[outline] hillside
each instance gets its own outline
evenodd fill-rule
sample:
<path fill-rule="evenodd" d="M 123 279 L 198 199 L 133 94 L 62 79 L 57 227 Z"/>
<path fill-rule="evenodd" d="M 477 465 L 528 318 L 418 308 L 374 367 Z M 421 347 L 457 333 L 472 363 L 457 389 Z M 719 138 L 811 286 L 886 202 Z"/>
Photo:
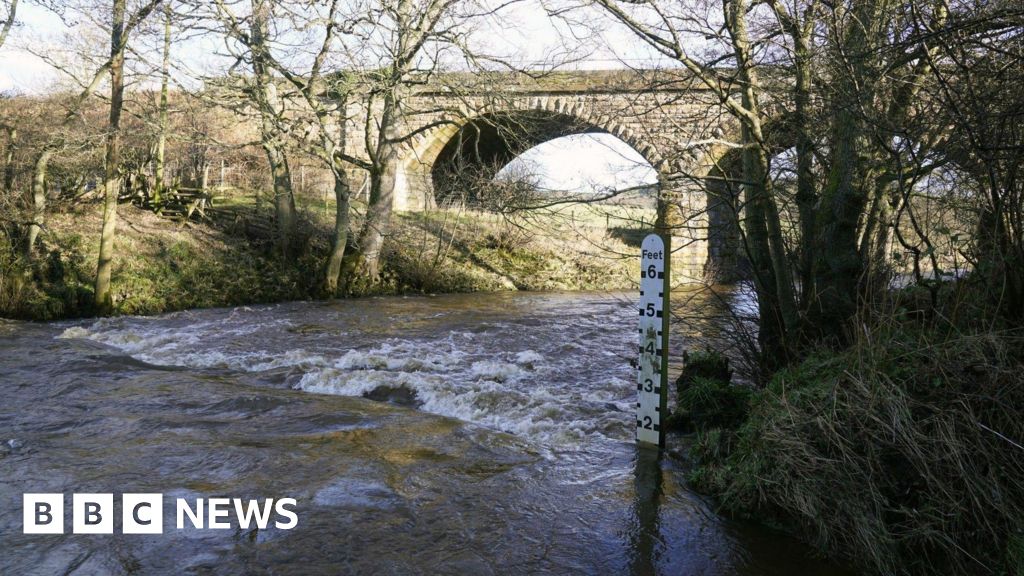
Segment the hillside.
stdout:
<path fill-rule="evenodd" d="M 463 292 L 510 290 L 581 290 L 626 288 L 631 285 L 634 249 L 629 246 L 643 231 L 643 222 L 634 220 L 636 208 L 579 206 L 525 220 L 480 212 L 453 210 L 398 214 L 386 244 L 387 261 L 380 283 L 351 295 Z M 113 280 L 117 314 L 155 314 L 176 310 L 319 298 L 318 285 L 329 245 L 332 205 L 309 202 L 302 207 L 305 252 L 286 262 L 272 255 L 272 211 L 245 198 L 225 199 L 207 217 L 184 222 L 167 219 L 132 205 L 121 205 Z M 34 262 L 7 259 L 0 263 L 0 317 L 45 320 L 90 315 L 101 216 L 98 204 L 87 204 L 50 217 Z"/>

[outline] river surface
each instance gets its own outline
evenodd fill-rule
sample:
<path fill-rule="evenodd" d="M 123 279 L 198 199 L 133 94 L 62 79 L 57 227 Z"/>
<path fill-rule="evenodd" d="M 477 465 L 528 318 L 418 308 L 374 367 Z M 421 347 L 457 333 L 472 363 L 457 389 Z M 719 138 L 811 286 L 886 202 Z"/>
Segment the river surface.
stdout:
<path fill-rule="evenodd" d="M 670 455 L 657 460 L 633 444 L 637 312 L 625 294 L 501 294 L 369 299 L 188 311 L 156 317 L 132 317 L 44 324 L 0 322 L 0 574 L 553 574 L 836 575 L 846 573 L 815 559 L 796 541 L 717 515 L 712 504 L 686 489 L 684 460 Z M 71 493 L 140 493 L 164 493 L 165 532 L 158 535 L 71 535 Z M 296 528 L 175 530 L 174 498 L 296 498 Z M 22 535 L 22 493 L 65 493 L 65 535 Z M 673 342 L 673 352 L 700 344 L 701 333 L 694 331 Z"/>

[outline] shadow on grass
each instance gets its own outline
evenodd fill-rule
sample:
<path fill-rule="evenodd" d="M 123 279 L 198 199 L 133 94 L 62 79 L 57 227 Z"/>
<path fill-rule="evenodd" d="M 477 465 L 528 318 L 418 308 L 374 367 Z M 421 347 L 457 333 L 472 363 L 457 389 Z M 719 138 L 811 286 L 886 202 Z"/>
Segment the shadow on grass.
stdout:
<path fill-rule="evenodd" d="M 642 242 L 645 237 L 653 232 L 653 228 L 645 227 L 636 228 L 632 227 L 609 227 L 608 232 L 609 236 L 618 240 L 631 247 L 640 248 Z"/>

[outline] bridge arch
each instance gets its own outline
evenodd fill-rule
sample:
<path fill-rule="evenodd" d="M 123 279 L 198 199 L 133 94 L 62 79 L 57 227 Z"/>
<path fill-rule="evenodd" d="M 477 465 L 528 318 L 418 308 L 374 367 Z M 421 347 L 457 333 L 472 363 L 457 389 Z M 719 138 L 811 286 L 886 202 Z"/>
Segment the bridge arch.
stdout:
<path fill-rule="evenodd" d="M 495 165 L 533 146 L 559 136 L 586 132 L 610 134 L 636 151 L 658 173 L 660 222 L 673 239 L 673 276 L 687 282 L 706 280 L 708 271 L 717 269 L 718 256 L 728 251 L 729 239 L 707 227 L 729 225 L 720 205 L 709 219 L 708 173 L 716 160 L 707 152 L 734 127 L 716 95 L 695 85 L 684 71 L 609 70 L 555 72 L 537 77 L 501 73 L 480 78 L 453 74 L 427 84 L 411 95 L 410 113 L 403 121 L 411 137 L 404 140 L 393 195 L 393 208 L 397 211 L 419 211 L 437 207 L 435 188 L 444 191 L 444 173 L 454 160 L 468 160 L 455 143 L 472 141 L 490 133 L 493 146 L 468 159 L 479 166 L 488 163 L 495 173 L 501 167 Z M 357 115 L 347 139 L 356 144 L 364 139 L 362 117 Z M 538 126 L 539 137 L 523 126 Z M 504 143 L 494 134 L 511 136 Z"/>
<path fill-rule="evenodd" d="M 569 99 L 555 98 L 535 98 L 522 105 L 491 106 L 472 113 L 465 112 L 457 119 L 444 121 L 414 138 L 408 148 L 408 157 L 404 162 L 399 184 L 405 187 L 406 201 L 398 194 L 399 208 L 414 209 L 433 206 L 451 196 L 465 181 L 462 176 L 471 174 L 474 179 L 490 179 L 504 166 L 524 152 L 537 145 L 565 136 L 579 134 L 610 134 L 630 146 L 660 174 L 663 163 L 654 146 L 615 118 L 594 113 L 583 103 Z"/>

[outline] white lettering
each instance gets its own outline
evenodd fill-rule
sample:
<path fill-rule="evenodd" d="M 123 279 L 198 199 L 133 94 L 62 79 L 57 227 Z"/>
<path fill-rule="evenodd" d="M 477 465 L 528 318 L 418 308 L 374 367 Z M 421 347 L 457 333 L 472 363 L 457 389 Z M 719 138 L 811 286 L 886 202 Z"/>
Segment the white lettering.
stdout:
<path fill-rule="evenodd" d="M 113 518 L 114 500 L 113 494 L 74 494 L 72 499 L 73 505 L 73 521 L 72 532 L 78 534 L 113 534 L 114 530 Z"/>
<path fill-rule="evenodd" d="M 298 518 L 296 513 L 286 508 L 286 504 L 295 507 L 297 503 L 295 499 L 289 498 L 284 498 L 277 501 L 275 509 L 278 515 L 285 517 L 290 518 L 290 522 L 284 523 L 279 521 L 275 523 L 276 527 L 283 530 L 288 530 L 294 528 L 298 522 Z"/>
<path fill-rule="evenodd" d="M 63 534 L 64 522 L 64 494 L 51 494 L 27 493 L 23 496 L 23 534 Z"/>
<path fill-rule="evenodd" d="M 230 523 L 218 521 L 218 518 L 225 518 L 230 515 L 230 511 L 229 507 L 232 502 L 226 498 L 210 498 L 208 501 L 208 511 L 209 515 L 208 528 L 213 529 L 226 529 L 230 528 Z"/>
<path fill-rule="evenodd" d="M 203 509 L 204 503 L 203 499 L 196 500 L 196 509 L 194 513 L 186 500 L 180 498 L 176 500 L 177 506 L 177 529 L 184 529 L 184 518 L 183 513 L 188 516 L 192 523 L 194 528 L 202 529 L 204 523 L 203 516 Z"/>
<path fill-rule="evenodd" d="M 251 521 L 255 518 L 256 527 L 260 529 L 266 529 L 272 511 L 273 503 L 273 499 L 265 500 L 262 510 L 258 500 L 249 500 L 247 506 L 243 508 L 243 500 L 236 498 L 233 502 L 240 529 L 248 529 Z"/>

